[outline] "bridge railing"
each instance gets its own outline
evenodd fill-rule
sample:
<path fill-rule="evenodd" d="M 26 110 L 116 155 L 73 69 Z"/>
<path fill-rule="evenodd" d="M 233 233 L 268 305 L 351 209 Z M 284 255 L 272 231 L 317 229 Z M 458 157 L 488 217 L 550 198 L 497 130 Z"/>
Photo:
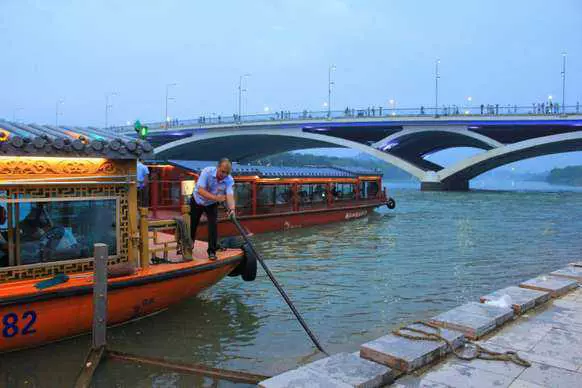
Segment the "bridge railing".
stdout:
<path fill-rule="evenodd" d="M 353 108 L 347 107 L 343 110 L 334 110 L 330 112 L 323 110 L 314 111 L 310 110 L 304 110 L 299 112 L 285 111 L 270 112 L 258 114 L 243 115 L 239 117 L 235 114 L 227 116 L 219 115 L 201 116 L 195 119 L 179 120 L 175 119 L 167 122 L 153 122 L 145 124 L 151 129 L 190 127 L 197 126 L 203 127 L 215 125 L 234 125 L 271 122 L 279 124 L 289 121 L 330 120 L 349 119 L 392 118 L 396 119 L 410 117 L 426 118 L 443 117 L 507 116 L 521 116 L 525 115 L 554 116 L 580 114 L 581 112 L 579 104 L 567 106 L 563 108 L 557 104 L 550 105 L 545 104 L 532 104 L 528 106 L 508 105 L 497 104 L 493 105 L 468 106 L 448 105 L 437 108 L 420 106 L 412 108 L 370 106 L 365 108 Z M 114 127 L 112 129 L 118 132 L 133 131 L 133 125 Z"/>

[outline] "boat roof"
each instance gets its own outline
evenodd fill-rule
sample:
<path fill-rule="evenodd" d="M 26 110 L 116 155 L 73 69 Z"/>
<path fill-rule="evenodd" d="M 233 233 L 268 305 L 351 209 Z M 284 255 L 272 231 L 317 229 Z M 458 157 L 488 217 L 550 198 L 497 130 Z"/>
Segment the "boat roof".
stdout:
<path fill-rule="evenodd" d="M 121 135 L 108 130 L 90 127 L 41 125 L 32 123 L 28 124 L 16 122 L 10 122 L 0 119 L 0 156 L 22 156 L 97 157 L 111 159 L 131 159 L 152 157 L 153 148 L 148 142 Z"/>
<path fill-rule="evenodd" d="M 258 176 L 262 178 L 284 177 L 287 178 L 312 177 L 329 178 L 354 178 L 361 175 L 374 176 L 382 176 L 381 170 L 368 169 L 360 167 L 312 166 L 301 167 L 283 166 L 267 166 L 246 164 L 242 164 L 234 162 L 232 165 L 232 176 Z M 216 161 L 175 160 L 157 161 L 146 161 L 146 164 L 167 163 L 176 167 L 184 169 L 194 173 L 200 173 L 203 168 L 216 165 Z"/>

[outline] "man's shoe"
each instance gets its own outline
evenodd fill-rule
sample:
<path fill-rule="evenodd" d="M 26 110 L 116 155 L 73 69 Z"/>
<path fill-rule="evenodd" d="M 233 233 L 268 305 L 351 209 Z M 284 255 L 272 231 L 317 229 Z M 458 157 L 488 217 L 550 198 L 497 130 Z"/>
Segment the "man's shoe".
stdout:
<path fill-rule="evenodd" d="M 217 260 L 217 257 L 215 253 L 209 253 L 208 256 L 209 260 L 213 260 L 211 261 Z"/>

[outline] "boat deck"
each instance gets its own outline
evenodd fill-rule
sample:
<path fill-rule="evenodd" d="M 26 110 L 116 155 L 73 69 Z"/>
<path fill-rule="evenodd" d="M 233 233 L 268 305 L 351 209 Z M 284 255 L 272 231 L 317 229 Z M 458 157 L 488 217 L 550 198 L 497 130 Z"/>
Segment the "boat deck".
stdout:
<path fill-rule="evenodd" d="M 237 249 L 230 249 L 223 251 L 217 252 L 218 260 L 212 261 L 207 258 L 207 243 L 203 241 L 196 241 L 193 252 L 193 260 L 189 261 L 151 265 L 147 268 L 137 268 L 135 274 L 108 279 L 110 284 L 120 283 L 125 281 L 151 277 L 157 275 L 212 265 L 214 266 L 231 261 L 242 256 L 241 250 Z M 66 282 L 52 286 L 43 290 L 39 290 L 35 286 L 38 282 L 46 279 L 36 279 L 16 281 L 5 283 L 0 285 L 0 306 L 5 303 L 9 299 L 55 292 L 77 287 L 85 287 L 93 284 L 93 272 L 69 274 L 69 278 Z M 168 259 L 175 260 L 179 257 L 175 251 L 170 251 Z"/>

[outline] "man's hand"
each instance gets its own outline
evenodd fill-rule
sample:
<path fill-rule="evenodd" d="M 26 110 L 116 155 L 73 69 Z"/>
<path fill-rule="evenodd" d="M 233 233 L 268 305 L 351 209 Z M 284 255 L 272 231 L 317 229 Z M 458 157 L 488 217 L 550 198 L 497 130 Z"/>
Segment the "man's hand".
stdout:
<path fill-rule="evenodd" d="M 218 202 L 222 202 L 226 201 L 226 196 L 224 195 L 216 195 L 215 197 L 216 199 L 214 200 Z"/>
<path fill-rule="evenodd" d="M 236 214 L 236 213 L 235 209 L 233 209 L 227 208 L 226 210 L 226 214 L 228 218 L 231 218 L 235 216 Z"/>

